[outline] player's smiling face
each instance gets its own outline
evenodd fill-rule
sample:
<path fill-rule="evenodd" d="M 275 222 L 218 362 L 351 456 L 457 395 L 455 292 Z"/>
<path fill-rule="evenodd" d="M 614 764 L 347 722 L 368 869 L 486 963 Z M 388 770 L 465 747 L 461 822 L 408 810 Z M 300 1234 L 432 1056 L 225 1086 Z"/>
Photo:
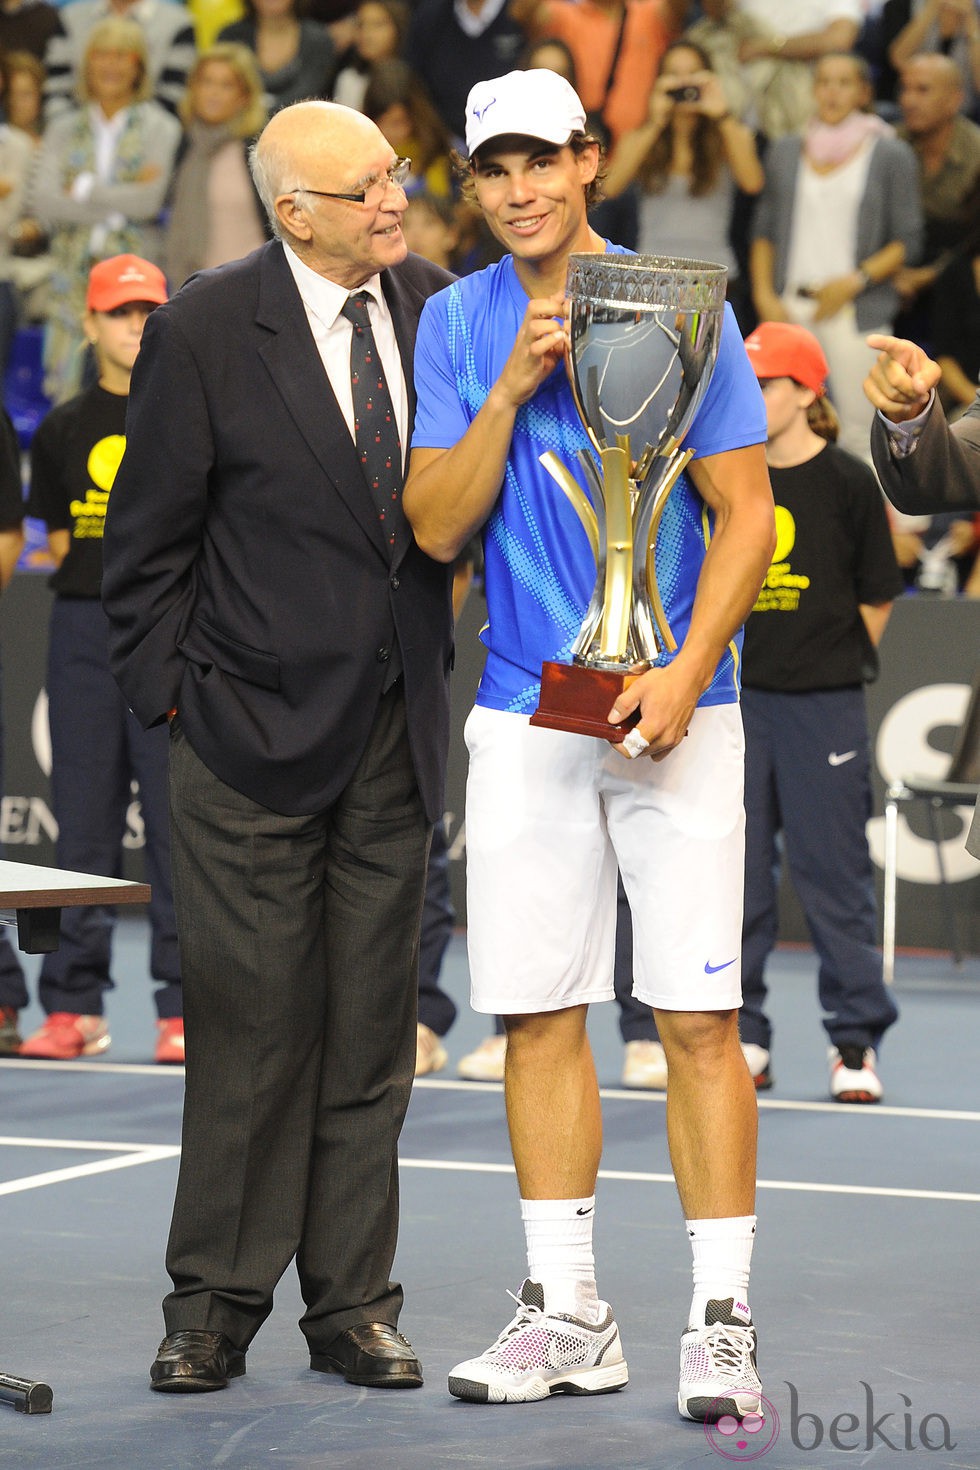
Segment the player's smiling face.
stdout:
<path fill-rule="evenodd" d="M 570 146 L 556 146 L 542 142 L 504 138 L 482 147 L 474 163 L 474 181 L 477 198 L 489 226 L 499 241 L 517 258 L 540 263 L 563 256 L 578 248 L 588 248 L 589 233 L 584 192 L 598 170 L 598 146 L 592 145 L 577 154 Z"/>

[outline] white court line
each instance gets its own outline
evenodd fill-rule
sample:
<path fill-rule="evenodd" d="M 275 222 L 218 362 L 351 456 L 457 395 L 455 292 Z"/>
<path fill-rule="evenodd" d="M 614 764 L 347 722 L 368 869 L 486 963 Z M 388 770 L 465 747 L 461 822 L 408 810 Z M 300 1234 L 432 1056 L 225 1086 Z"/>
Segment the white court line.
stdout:
<path fill-rule="evenodd" d="M 780 1180 L 760 1180 L 756 1181 L 759 1189 L 900 1198 L 933 1201 L 980 1203 L 980 1194 L 948 1191 L 933 1191 L 899 1188 L 855 1186 Z M 409 1159 L 403 1157 L 399 1159 L 400 1167 L 448 1171 L 513 1174 L 513 1166 L 505 1164 Z M 674 1176 L 670 1173 L 651 1173 L 600 1169 L 598 1178 L 606 1180 L 666 1184 L 675 1185 Z"/>
<path fill-rule="evenodd" d="M 902 1117 L 944 1121 L 980 1122 L 980 1111 L 923 1108 L 885 1105 L 849 1106 L 830 1101 L 785 1100 L 759 1097 L 759 1110 L 827 1114 L 851 1121 L 859 1117 Z M 70 1062 L 23 1059 L 0 1059 L 0 1069 L 7 1067 L 20 1071 L 41 1069 L 64 1072 L 78 1072 L 96 1076 L 107 1074 L 184 1078 L 184 1066 L 176 1065 L 111 1063 L 100 1059 Z M 502 1092 L 502 1084 L 426 1077 L 415 1080 L 415 1087 L 422 1090 L 446 1090 L 473 1094 Z M 602 1088 L 599 1095 L 605 1099 L 627 1101 L 640 1104 L 664 1104 L 666 1094 L 634 1089 Z"/>
<path fill-rule="evenodd" d="M 980 1111 L 975 1111 L 895 1106 L 880 1104 L 850 1106 L 835 1102 L 769 1099 L 761 1097 L 757 1099 L 760 1110 L 824 1113 L 851 1121 L 858 1117 L 905 1117 L 944 1121 L 980 1122 Z M 502 1092 L 502 1084 L 444 1080 L 428 1077 L 415 1080 L 415 1087 L 424 1090 L 447 1090 L 465 1092 Z M 630 1101 L 635 1103 L 656 1104 L 665 1102 L 666 1094 L 638 1089 L 600 1088 L 600 1096 L 605 1099 Z"/>
<path fill-rule="evenodd" d="M 0 1136 L 0 1146 L 16 1147 L 55 1148 L 99 1152 L 115 1151 L 128 1153 L 141 1152 L 158 1148 L 169 1148 L 169 1145 L 155 1145 L 144 1143 L 129 1143 L 92 1140 L 78 1140 L 55 1138 L 36 1138 L 21 1136 Z"/>
<path fill-rule="evenodd" d="M 23 1058 L 0 1058 L 0 1068 L 10 1068 L 19 1072 L 42 1070 L 88 1073 L 93 1076 L 105 1074 L 120 1075 L 133 1075 L 163 1077 L 170 1075 L 185 1077 L 183 1064 L 133 1064 L 113 1063 L 98 1059 L 75 1061 L 58 1061 Z"/>
<path fill-rule="evenodd" d="M 76 1149 L 95 1151 L 116 1151 L 125 1156 L 48 1172 L 0 1184 L 0 1196 L 138 1165 L 169 1159 L 180 1154 L 178 1145 L 145 1145 L 0 1136 L 0 1146 Z M 975 1193 L 845 1185 L 797 1181 L 759 1179 L 756 1184 L 759 1189 L 955 1202 L 980 1203 L 980 1195 Z M 411 1159 L 402 1157 L 399 1161 L 400 1167 L 451 1172 L 471 1172 L 514 1175 L 513 1164 L 464 1161 Z M 612 1181 L 640 1183 L 674 1184 L 674 1174 L 600 1169 L 599 1178 Z"/>
<path fill-rule="evenodd" d="M 154 1146 L 142 1147 L 137 1151 L 112 1159 L 102 1160 L 26 1177 L 0 1184 L 0 1196 L 13 1194 L 81 1178 L 171 1158 L 179 1154 L 179 1146 Z M 74 1147 L 101 1148 L 101 1145 L 79 1144 Z M 57 1146 L 52 1143 L 46 1146 Z"/>

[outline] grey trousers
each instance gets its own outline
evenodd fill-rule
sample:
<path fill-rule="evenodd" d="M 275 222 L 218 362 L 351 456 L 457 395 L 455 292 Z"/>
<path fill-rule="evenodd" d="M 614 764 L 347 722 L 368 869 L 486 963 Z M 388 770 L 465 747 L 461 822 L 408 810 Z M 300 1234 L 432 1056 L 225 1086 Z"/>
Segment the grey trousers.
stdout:
<path fill-rule="evenodd" d="M 397 1142 L 411 1092 L 414 1071 L 418 936 L 429 833 L 409 753 L 401 683 L 381 698 L 370 742 L 348 787 L 329 810 L 300 818 L 279 815 L 221 783 L 198 759 L 175 718 L 171 731 L 170 789 L 175 898 L 183 973 L 187 1060 L 181 1163 L 166 1263 L 175 1288 L 163 1301 L 167 1332 L 190 1328 L 221 1331 L 244 1350 L 272 1307 L 274 1287 L 294 1257 L 306 1307 L 300 1326 L 314 1352 L 350 1326 L 369 1321 L 397 1322 L 402 1290 L 389 1279 L 398 1225 Z"/>

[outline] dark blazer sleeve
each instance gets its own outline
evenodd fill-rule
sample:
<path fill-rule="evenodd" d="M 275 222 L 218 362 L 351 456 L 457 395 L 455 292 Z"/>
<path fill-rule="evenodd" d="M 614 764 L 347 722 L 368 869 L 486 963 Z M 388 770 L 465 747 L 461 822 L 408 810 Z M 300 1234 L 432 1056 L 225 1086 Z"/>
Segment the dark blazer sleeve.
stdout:
<path fill-rule="evenodd" d="M 979 393 L 967 413 L 950 427 L 937 398 L 933 404 L 913 453 L 905 458 L 895 458 L 891 453 L 888 431 L 877 413 L 872 426 L 871 447 L 875 466 L 888 499 L 901 511 L 910 514 L 931 514 L 963 508 L 971 510 L 980 505 L 980 397 Z"/>
<path fill-rule="evenodd" d="M 214 459 L 214 447 L 204 394 L 194 360 L 178 329 L 163 307 L 148 318 L 127 404 L 126 449 L 111 492 L 105 524 L 103 602 L 113 627 L 111 646 L 113 671 L 130 707 L 145 727 L 160 722 L 177 703 L 185 661 L 178 647 L 185 632 L 193 600 L 193 566 L 201 545 L 206 514 L 209 469 Z M 161 483 L 158 466 L 167 464 L 166 483 Z"/>

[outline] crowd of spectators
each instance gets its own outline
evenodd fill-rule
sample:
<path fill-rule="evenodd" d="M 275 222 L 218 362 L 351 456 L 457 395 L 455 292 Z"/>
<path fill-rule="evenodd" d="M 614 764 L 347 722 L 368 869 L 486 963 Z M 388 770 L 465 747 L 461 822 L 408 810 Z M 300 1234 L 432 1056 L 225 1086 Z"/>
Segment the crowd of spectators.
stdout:
<path fill-rule="evenodd" d="M 86 379 L 85 345 L 78 328 L 84 283 L 93 262 L 126 251 L 160 263 L 173 291 L 194 271 L 246 254 L 266 230 L 245 165 L 248 143 L 275 109 L 306 96 L 329 97 L 367 113 L 411 165 L 412 241 L 461 274 L 486 264 L 496 250 L 456 188 L 451 157 L 464 130 L 463 101 L 474 82 L 518 67 L 546 65 L 572 79 L 607 150 L 606 195 L 593 222 L 606 235 L 645 253 L 697 255 L 727 264 L 732 302 L 744 333 L 763 320 L 802 321 L 817 333 L 831 364 L 831 387 L 849 449 L 867 458 L 868 407 L 860 391 L 867 330 L 895 329 L 940 358 L 944 406 L 955 415 L 972 399 L 980 362 L 980 6 L 972 0 L 364 0 L 81 0 L 0 0 L 0 378 L 19 324 L 44 324 L 44 393 L 61 403 Z M 948 530 L 895 518 L 895 537 L 911 585 L 927 551 Z M 969 589 L 977 538 L 972 525 L 957 528 L 958 584 Z"/>

